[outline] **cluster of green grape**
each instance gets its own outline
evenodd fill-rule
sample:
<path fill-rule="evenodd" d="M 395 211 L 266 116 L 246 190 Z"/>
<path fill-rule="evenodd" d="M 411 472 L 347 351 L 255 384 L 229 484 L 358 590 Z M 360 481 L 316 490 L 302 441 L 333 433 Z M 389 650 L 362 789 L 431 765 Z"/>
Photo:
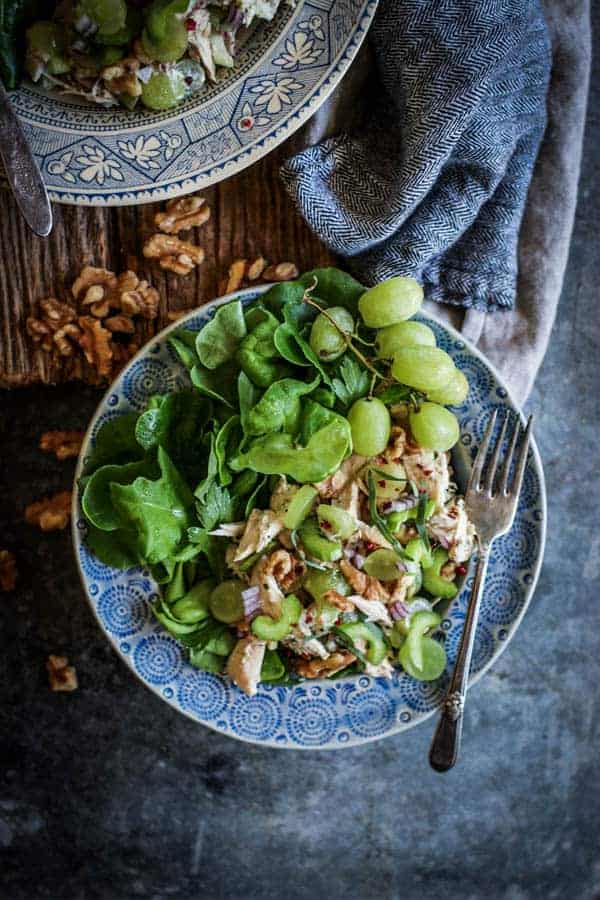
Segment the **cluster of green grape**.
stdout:
<path fill-rule="evenodd" d="M 358 301 L 360 316 L 367 327 L 375 330 L 375 363 L 381 361 L 390 362 L 390 374 L 394 380 L 422 395 L 422 399 L 412 405 L 408 420 L 414 437 L 421 447 L 438 451 L 449 450 L 459 439 L 459 426 L 455 415 L 444 406 L 462 404 L 468 393 L 468 383 L 463 373 L 456 368 L 450 356 L 436 345 L 435 335 L 429 327 L 419 322 L 409 321 L 420 309 L 423 299 L 423 289 L 413 278 L 398 276 L 389 279 L 366 291 Z M 357 400 L 348 412 L 355 451 L 361 455 L 374 456 L 382 452 L 389 440 L 391 421 L 388 407 L 376 395 Z M 352 315 L 344 307 L 334 307 L 320 314 L 314 322 L 310 337 L 311 347 L 321 360 L 329 362 L 341 355 L 351 343 L 355 325 Z"/>

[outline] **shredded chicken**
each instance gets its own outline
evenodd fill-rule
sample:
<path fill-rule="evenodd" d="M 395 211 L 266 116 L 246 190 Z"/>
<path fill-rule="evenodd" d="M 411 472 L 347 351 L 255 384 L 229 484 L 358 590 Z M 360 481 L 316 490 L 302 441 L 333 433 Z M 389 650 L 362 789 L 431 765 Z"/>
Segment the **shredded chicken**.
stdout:
<path fill-rule="evenodd" d="M 227 666 L 227 673 L 236 685 L 249 696 L 253 696 L 256 692 L 266 649 L 266 642 L 251 636 L 240 639 L 228 659 Z"/>
<path fill-rule="evenodd" d="M 389 605 L 391 606 L 398 602 L 403 603 L 405 602 L 409 588 L 414 584 L 414 576 L 410 574 L 405 574 L 394 582 L 392 583 L 391 594 L 389 600 Z"/>
<path fill-rule="evenodd" d="M 262 613 L 276 619 L 281 618 L 283 599 L 284 596 L 274 575 L 265 571 L 265 568 L 268 563 L 268 556 L 258 561 L 253 568 L 250 579 L 250 585 L 259 587 L 259 595 Z"/>
<path fill-rule="evenodd" d="M 468 560 L 473 551 L 475 532 L 473 525 L 468 519 L 464 506 L 464 501 L 460 499 L 447 509 L 432 516 L 428 523 L 428 528 L 431 534 L 444 548 L 448 549 L 449 559 L 459 563 Z"/>
<path fill-rule="evenodd" d="M 411 447 L 401 460 L 405 469 L 407 478 L 415 483 L 419 489 L 425 490 L 430 498 L 435 501 L 436 509 L 441 509 L 447 500 L 449 483 L 448 455 L 444 453 L 439 453 L 436 458 L 433 451 Z"/>
<path fill-rule="evenodd" d="M 343 575 L 357 594 L 368 600 L 379 600 L 385 602 L 389 601 L 389 593 L 379 580 L 355 568 L 351 563 L 342 558 L 339 565 Z"/>
<path fill-rule="evenodd" d="M 345 460 L 337 471 L 320 482 L 314 484 L 322 498 L 331 498 L 337 496 L 358 473 L 364 466 L 368 458 L 357 454 L 352 454 L 349 458 Z"/>
<path fill-rule="evenodd" d="M 352 595 L 346 599 L 361 612 L 365 614 L 368 620 L 375 622 L 379 622 L 390 627 L 393 625 L 390 615 L 386 606 L 381 600 L 368 600 L 359 595 Z"/>
<path fill-rule="evenodd" d="M 372 677 L 384 677 L 390 679 L 393 677 L 394 669 L 390 661 L 386 658 L 379 665 L 374 665 L 370 663 L 366 663 L 364 672 Z"/>
<path fill-rule="evenodd" d="M 334 505 L 344 510 L 357 520 L 360 519 L 361 494 L 359 486 L 355 480 L 348 482 L 335 499 Z"/>
<path fill-rule="evenodd" d="M 283 527 L 282 523 L 272 510 L 263 511 L 255 509 L 251 512 L 234 558 L 234 562 L 240 562 L 253 554 L 262 551 L 279 533 Z"/>
<path fill-rule="evenodd" d="M 359 538 L 366 542 L 374 544 L 382 548 L 391 549 L 391 545 L 388 541 L 375 526 L 360 522 L 358 532 Z"/>
<path fill-rule="evenodd" d="M 330 676 L 350 665 L 356 658 L 350 651 L 337 651 L 323 660 L 319 659 L 315 659 L 308 661 L 301 660 L 296 663 L 296 669 L 298 674 L 306 678 L 317 678 Z"/>

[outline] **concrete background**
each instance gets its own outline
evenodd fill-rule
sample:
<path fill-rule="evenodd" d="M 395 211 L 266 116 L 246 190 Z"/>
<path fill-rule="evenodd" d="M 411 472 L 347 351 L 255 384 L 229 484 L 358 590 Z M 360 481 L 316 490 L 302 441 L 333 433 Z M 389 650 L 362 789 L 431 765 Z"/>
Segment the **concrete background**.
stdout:
<path fill-rule="evenodd" d="M 538 441 L 545 464 L 550 514 L 546 558 L 536 595 L 519 633 L 492 671 L 474 689 L 468 701 L 462 763 L 443 777 L 428 770 L 427 753 L 434 720 L 410 732 L 360 749 L 305 753 L 262 750 L 217 736 L 177 714 L 137 682 L 113 653 L 84 603 L 67 534 L 42 535 L 21 522 L 25 504 L 69 485 L 73 466 L 48 459 L 35 449 L 43 429 L 85 427 L 99 394 L 83 387 L 21 390 L 0 395 L 1 498 L 0 543 L 18 551 L 20 579 L 15 595 L 0 595 L 0 899 L 7 900 L 98 898 L 229 898 L 253 900 L 321 898 L 475 900 L 556 900 L 600 897 L 600 857 L 598 853 L 600 665 L 597 634 L 600 568 L 600 413 L 599 220 L 597 196 L 600 162 L 600 70 L 596 62 L 592 83 L 580 199 L 568 273 L 551 346 L 528 407 L 536 412 Z M 72 695 L 52 694 L 47 686 L 44 664 L 48 652 L 66 653 L 77 666 L 81 688 Z"/>

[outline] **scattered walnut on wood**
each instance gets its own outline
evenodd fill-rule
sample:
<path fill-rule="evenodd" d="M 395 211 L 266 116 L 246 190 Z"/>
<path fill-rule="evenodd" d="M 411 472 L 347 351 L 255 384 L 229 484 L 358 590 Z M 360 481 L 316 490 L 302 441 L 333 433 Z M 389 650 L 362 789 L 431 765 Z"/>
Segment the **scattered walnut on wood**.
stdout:
<path fill-rule="evenodd" d="M 101 268 L 85 266 L 74 283 L 71 290 L 75 299 L 80 301 L 82 306 L 89 307 L 89 311 L 96 317 L 101 318 L 107 315 L 112 305 L 116 305 L 117 297 L 116 293 L 118 282 L 117 277 L 114 272 Z"/>
<path fill-rule="evenodd" d="M 130 316 L 139 315 L 146 319 L 151 320 L 157 317 L 160 298 L 159 292 L 145 280 L 140 280 L 134 272 L 125 272 L 120 278 L 122 285 L 120 296 L 120 307 L 123 313 Z"/>
<path fill-rule="evenodd" d="M 262 276 L 265 281 L 283 282 L 296 279 L 299 275 L 298 267 L 294 263 L 288 262 L 282 262 L 277 264 L 271 265 L 264 269 Z"/>
<path fill-rule="evenodd" d="M 101 377 L 110 374 L 112 361 L 113 351 L 111 343 L 111 332 L 104 327 L 101 321 L 90 316 L 79 316 L 78 323 L 83 333 L 79 339 L 79 343 L 89 364 L 93 366 Z"/>
<path fill-rule="evenodd" d="M 68 323 L 53 334 L 53 342 L 61 356 L 65 357 L 69 357 L 73 355 L 75 351 L 75 343 L 78 343 L 81 336 L 81 329 L 74 323 Z"/>
<path fill-rule="evenodd" d="M 33 341 L 46 351 L 52 351 L 54 344 L 54 336 L 75 320 L 77 311 L 69 304 L 63 303 L 54 298 L 46 298 L 40 302 L 40 317 L 30 316 L 26 322 L 26 329 Z"/>
<path fill-rule="evenodd" d="M 25 520 L 29 524 L 38 526 L 43 531 L 51 531 L 65 528 L 69 520 L 71 512 L 71 491 L 65 491 L 33 503 L 25 508 Z"/>
<path fill-rule="evenodd" d="M 202 263 L 205 255 L 203 249 L 191 243 L 167 234 L 155 234 L 144 244 L 143 253 L 145 257 L 158 260 L 161 267 L 180 275 L 187 275 L 198 265 Z"/>
<path fill-rule="evenodd" d="M 54 453 L 58 460 L 63 460 L 70 457 L 75 457 L 79 454 L 84 436 L 84 432 L 80 431 L 67 431 L 53 430 L 42 433 L 38 447 L 45 452 Z"/>
<path fill-rule="evenodd" d="M 237 291 L 242 285 L 246 269 L 247 260 L 243 259 L 237 259 L 229 266 L 228 275 L 225 291 L 226 294 Z"/>
<path fill-rule="evenodd" d="M 123 314 L 107 317 L 103 324 L 108 330 L 114 333 L 133 334 L 135 331 L 135 326 L 131 317 Z"/>
<path fill-rule="evenodd" d="M 296 671 L 303 677 L 310 679 L 329 676 L 345 668 L 355 661 L 356 657 L 350 651 L 336 651 L 325 659 L 298 660 L 295 664 Z"/>
<path fill-rule="evenodd" d="M 267 266 L 267 260 L 260 256 L 248 264 L 246 272 L 246 276 L 249 281 L 254 281 L 259 279 L 263 274 Z"/>
<path fill-rule="evenodd" d="M 77 675 L 75 667 L 68 665 L 69 661 L 67 657 L 53 655 L 49 655 L 46 665 L 50 687 L 53 691 L 73 691 L 77 689 L 78 685 Z"/>
<path fill-rule="evenodd" d="M 176 235 L 183 231 L 187 231 L 194 227 L 200 227 L 210 219 L 210 210 L 204 198 L 196 195 L 171 200 L 167 202 L 164 212 L 155 213 L 154 221 L 159 230 L 170 235 Z"/>
<path fill-rule="evenodd" d="M 4 549 L 0 551 L 0 590 L 7 592 L 14 590 L 18 576 L 15 556 L 9 551 Z"/>

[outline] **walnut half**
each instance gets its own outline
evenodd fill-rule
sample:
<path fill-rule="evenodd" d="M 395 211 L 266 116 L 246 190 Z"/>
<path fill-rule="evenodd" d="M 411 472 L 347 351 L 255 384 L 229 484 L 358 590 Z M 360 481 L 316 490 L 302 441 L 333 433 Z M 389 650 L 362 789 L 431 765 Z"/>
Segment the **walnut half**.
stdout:
<path fill-rule="evenodd" d="M 158 260 L 161 268 L 172 271 L 180 275 L 187 275 L 198 265 L 203 262 L 205 254 L 202 248 L 173 236 L 165 234 L 155 234 L 144 244 L 143 253 L 145 257 Z"/>
<path fill-rule="evenodd" d="M 68 692 L 76 690 L 78 687 L 77 675 L 75 667 L 68 665 L 69 661 L 67 657 L 54 655 L 49 655 L 46 665 L 50 687 L 53 691 L 59 691 Z"/>
<path fill-rule="evenodd" d="M 165 211 L 156 213 L 154 217 L 155 224 L 164 234 L 177 235 L 182 231 L 186 231 L 192 228 L 202 226 L 210 219 L 210 209 L 206 203 L 205 198 L 195 195 L 172 200 L 166 203 Z"/>
<path fill-rule="evenodd" d="M 355 661 L 356 657 L 350 651 L 336 651 L 325 659 L 321 659 L 301 660 L 296 663 L 296 671 L 302 676 L 308 679 L 312 679 L 322 677 L 328 677 L 345 668 Z"/>
<path fill-rule="evenodd" d="M 50 531 L 64 529 L 68 523 L 71 513 L 71 504 L 72 496 L 70 491 L 64 491 L 55 495 L 33 503 L 25 508 L 25 519 L 28 524 L 36 525 L 43 531 Z"/>
<path fill-rule="evenodd" d="M 54 453 L 57 459 L 62 460 L 72 457 L 78 456 L 84 436 L 84 432 L 78 431 L 64 431 L 56 430 L 43 433 L 40 438 L 39 447 L 42 451 L 47 452 Z"/>
<path fill-rule="evenodd" d="M 7 592 L 14 590 L 18 576 L 15 556 L 9 551 L 4 549 L 0 551 L 0 590 Z"/>

